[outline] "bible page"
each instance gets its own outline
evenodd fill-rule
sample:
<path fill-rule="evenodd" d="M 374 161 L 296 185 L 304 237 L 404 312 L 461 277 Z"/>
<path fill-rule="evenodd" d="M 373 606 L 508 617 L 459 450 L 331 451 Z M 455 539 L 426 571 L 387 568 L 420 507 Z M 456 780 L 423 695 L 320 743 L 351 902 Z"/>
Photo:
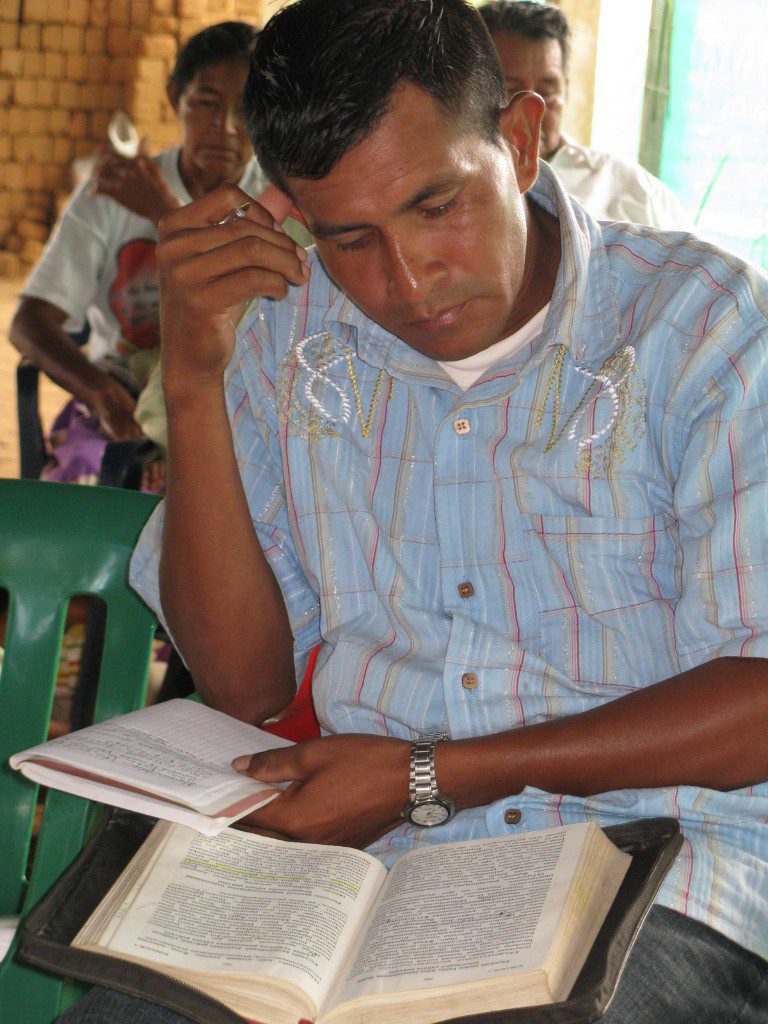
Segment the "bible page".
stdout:
<path fill-rule="evenodd" d="M 135 883 L 121 902 L 108 895 L 74 941 L 77 946 L 97 946 L 127 958 L 185 970 L 258 974 L 293 983 L 305 992 L 316 1006 L 322 1002 L 347 956 L 386 876 L 386 870 L 371 856 L 351 849 L 288 843 L 230 829 L 215 837 L 202 837 L 183 827 L 160 824 L 160 846 L 148 863 L 126 868 L 126 876 Z"/>
<path fill-rule="evenodd" d="M 289 745 L 287 741 L 196 702 L 176 699 L 139 710 L 66 735 L 13 756 L 9 763 L 35 781 L 63 789 L 51 772 L 55 770 L 65 772 L 67 765 L 84 774 L 83 784 L 105 785 L 111 780 L 119 781 L 140 791 L 184 804 L 205 815 L 238 817 L 254 807 L 253 794 L 274 792 L 277 784 L 265 784 L 238 774 L 230 765 L 236 756 Z M 65 791 L 80 793 L 75 776 Z M 242 811 L 237 805 L 243 800 L 249 803 Z M 111 802 L 104 796 L 95 795 L 96 799 Z"/>
<path fill-rule="evenodd" d="M 364 995 L 459 984 L 537 969 L 545 960 L 582 850 L 592 826 L 587 824 L 539 831 L 518 836 L 431 846 L 406 855 L 392 866 L 374 912 L 342 982 L 331 998 L 331 1007 Z"/>

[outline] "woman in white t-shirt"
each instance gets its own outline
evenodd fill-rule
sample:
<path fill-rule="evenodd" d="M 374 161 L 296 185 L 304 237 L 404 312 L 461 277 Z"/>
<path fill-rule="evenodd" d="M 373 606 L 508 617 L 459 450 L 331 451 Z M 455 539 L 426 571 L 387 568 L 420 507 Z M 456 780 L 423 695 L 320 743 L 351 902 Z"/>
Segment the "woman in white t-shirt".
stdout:
<path fill-rule="evenodd" d="M 87 454 L 72 461 L 65 447 L 56 446 L 49 478 L 73 479 L 98 473 L 98 464 L 108 439 L 125 440 L 142 436 L 135 418 L 136 400 L 158 359 L 159 307 L 155 252 L 158 222 L 164 214 L 227 182 L 234 182 L 255 197 L 266 184 L 252 152 L 239 104 L 248 69 L 248 55 L 257 31 L 244 22 L 225 22 L 196 33 L 180 50 L 167 84 L 167 95 L 179 119 L 181 143 L 152 158 L 144 153 L 130 159 L 110 150 L 99 155 L 90 179 L 73 194 L 22 294 L 9 334 L 17 350 L 74 397 L 58 424 L 60 438 Z M 69 335 L 82 330 L 86 323 L 91 329 L 86 352 Z"/>

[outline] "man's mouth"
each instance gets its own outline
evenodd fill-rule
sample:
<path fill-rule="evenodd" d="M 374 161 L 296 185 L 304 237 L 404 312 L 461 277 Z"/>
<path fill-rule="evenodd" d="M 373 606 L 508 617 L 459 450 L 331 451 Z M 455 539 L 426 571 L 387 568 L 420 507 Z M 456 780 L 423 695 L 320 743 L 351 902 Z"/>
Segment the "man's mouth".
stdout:
<path fill-rule="evenodd" d="M 466 301 L 457 305 L 449 307 L 434 315 L 408 321 L 405 325 L 407 328 L 432 332 L 442 330 L 449 329 L 455 326 L 463 313 L 468 303 Z"/>
<path fill-rule="evenodd" d="M 224 146 L 209 145 L 202 147 L 210 153 L 220 158 L 230 160 L 239 158 L 240 154 L 239 150 Z"/>

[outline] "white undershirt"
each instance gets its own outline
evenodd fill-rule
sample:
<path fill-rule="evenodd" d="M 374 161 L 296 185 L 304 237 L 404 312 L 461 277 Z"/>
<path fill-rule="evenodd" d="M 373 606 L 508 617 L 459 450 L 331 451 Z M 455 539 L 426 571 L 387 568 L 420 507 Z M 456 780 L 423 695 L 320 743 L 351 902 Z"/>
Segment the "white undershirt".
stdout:
<path fill-rule="evenodd" d="M 469 357 L 454 361 L 437 361 L 446 374 L 465 391 L 494 364 L 512 355 L 534 340 L 540 333 L 549 308 L 549 302 L 529 320 L 525 325 L 508 337 Z"/>

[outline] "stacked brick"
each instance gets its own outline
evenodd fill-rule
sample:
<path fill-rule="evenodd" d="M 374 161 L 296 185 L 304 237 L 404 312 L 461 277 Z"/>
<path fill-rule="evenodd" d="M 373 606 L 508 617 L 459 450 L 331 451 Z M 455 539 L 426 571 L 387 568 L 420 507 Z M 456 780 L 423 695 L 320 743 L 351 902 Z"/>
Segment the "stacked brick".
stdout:
<path fill-rule="evenodd" d="M 246 20 L 261 25 L 285 0 L 24 0 L 0 3 L 0 276 L 13 277 L 25 271 L 38 259 L 60 206 L 72 187 L 72 161 L 92 154 L 105 140 L 111 113 L 121 109 L 128 113 L 153 152 L 179 140 L 176 119 L 165 97 L 165 82 L 180 42 L 207 25 L 224 20 Z"/>

